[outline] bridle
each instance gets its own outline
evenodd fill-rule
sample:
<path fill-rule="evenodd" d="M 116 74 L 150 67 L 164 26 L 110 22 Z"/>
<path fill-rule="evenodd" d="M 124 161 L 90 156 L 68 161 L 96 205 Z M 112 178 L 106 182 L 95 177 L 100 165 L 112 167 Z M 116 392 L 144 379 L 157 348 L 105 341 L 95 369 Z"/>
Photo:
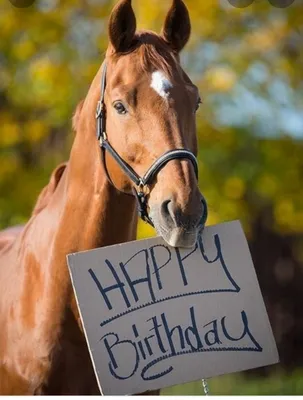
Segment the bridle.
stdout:
<path fill-rule="evenodd" d="M 156 160 L 144 175 L 143 177 L 140 177 L 128 163 L 122 159 L 109 142 L 106 133 L 106 114 L 104 97 L 105 99 L 106 79 L 107 66 L 105 62 L 104 64 L 101 81 L 101 93 L 96 112 L 97 126 L 97 138 L 101 147 L 102 162 L 107 178 L 112 185 L 118 190 L 113 183 L 106 166 L 105 152 L 107 151 L 116 161 L 124 172 L 138 188 L 133 187 L 133 191 L 138 203 L 138 213 L 141 218 L 152 226 L 154 225 L 148 213 L 148 203 L 147 199 L 148 193 L 148 185 L 152 182 L 156 175 L 169 161 L 179 159 L 189 159 L 193 165 L 197 179 L 198 179 L 198 165 L 196 157 L 191 151 L 184 149 L 179 149 L 171 150 L 165 153 Z M 125 194 L 130 194 L 128 193 L 122 192 Z"/>
<path fill-rule="evenodd" d="M 107 178 L 112 185 L 116 188 L 108 172 L 106 165 L 105 153 L 107 150 L 116 161 L 124 172 L 138 188 L 133 187 L 133 192 L 137 200 L 138 206 L 138 213 L 142 220 L 148 223 L 152 226 L 154 225 L 148 213 L 148 203 L 147 199 L 148 193 L 147 187 L 153 180 L 156 175 L 169 161 L 179 159 L 187 159 L 191 161 L 193 165 L 197 179 L 198 179 L 198 165 L 196 157 L 191 151 L 184 149 L 179 149 L 171 150 L 165 153 L 156 160 L 141 178 L 128 163 L 124 161 L 111 145 L 108 140 L 106 132 L 106 123 L 105 96 L 106 82 L 107 64 L 104 62 L 101 81 L 101 89 L 100 100 L 98 101 L 96 113 L 97 125 L 97 137 L 101 150 L 102 162 Z M 206 203 L 204 203 L 205 208 L 206 210 Z"/>

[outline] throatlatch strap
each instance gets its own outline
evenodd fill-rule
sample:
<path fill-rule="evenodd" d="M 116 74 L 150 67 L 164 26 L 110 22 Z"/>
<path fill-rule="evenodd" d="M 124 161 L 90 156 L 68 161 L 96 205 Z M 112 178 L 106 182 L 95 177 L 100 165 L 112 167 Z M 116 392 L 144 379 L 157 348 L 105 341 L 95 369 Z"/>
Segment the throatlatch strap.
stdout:
<path fill-rule="evenodd" d="M 136 186 L 139 186 L 142 182 L 141 183 L 141 178 L 139 176 L 128 163 L 125 162 L 114 149 L 107 140 L 103 140 L 101 144 L 102 147 L 110 153 L 113 158 L 114 158 L 121 168 L 130 179 L 134 182 Z"/>

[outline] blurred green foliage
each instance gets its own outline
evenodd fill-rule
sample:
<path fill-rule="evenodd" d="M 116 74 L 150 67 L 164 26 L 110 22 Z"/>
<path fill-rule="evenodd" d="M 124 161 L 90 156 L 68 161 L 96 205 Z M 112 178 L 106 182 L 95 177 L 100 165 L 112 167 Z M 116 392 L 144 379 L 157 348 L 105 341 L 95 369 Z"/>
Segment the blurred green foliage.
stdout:
<path fill-rule="evenodd" d="M 299 370 L 291 375 L 286 375 L 282 373 L 278 373 L 268 378 L 248 378 L 240 374 L 236 374 L 226 375 L 221 377 L 209 379 L 208 382 L 210 394 L 217 395 L 257 395 L 270 396 L 279 394 L 280 395 L 298 395 L 303 393 L 303 372 Z M 162 390 L 161 395 L 188 395 L 203 395 L 204 393 L 201 381 L 176 386 Z"/>
<path fill-rule="evenodd" d="M 199 85 L 204 102 L 198 117 L 198 126 L 200 149 L 200 185 L 210 205 L 209 224 L 240 217 L 248 233 L 256 214 L 267 202 L 272 205 L 275 218 L 275 230 L 301 233 L 303 229 L 302 188 L 303 161 L 302 148 L 303 123 L 300 118 L 303 99 L 301 74 L 303 63 L 299 33 L 303 23 L 302 3 L 298 1 L 286 9 L 276 9 L 264 0 L 244 9 L 233 8 L 226 0 L 220 2 L 187 0 L 192 19 L 193 31 L 191 42 L 183 55 L 183 63 L 195 82 Z M 16 9 L 6 0 L 0 0 L 0 45 L 0 210 L 0 227 L 26 221 L 39 190 L 46 181 L 52 168 L 63 158 L 67 158 L 73 137 L 69 133 L 72 113 L 78 101 L 85 96 L 88 87 L 102 60 L 107 42 L 107 18 L 115 1 L 75 0 L 56 1 L 37 0 L 33 6 L 26 9 Z M 170 1 L 155 0 L 143 3 L 137 0 L 133 3 L 137 14 L 139 27 L 151 28 L 160 31 Z M 140 236 L 150 235 L 149 227 L 143 228 Z"/>
<path fill-rule="evenodd" d="M 289 8 L 279 9 L 271 6 L 268 1 L 255 1 L 253 5 L 243 9 L 234 8 L 225 0 L 186 0 L 192 19 L 192 38 L 182 57 L 183 65 L 200 89 L 204 103 L 198 115 L 200 186 L 210 206 L 209 224 L 235 219 L 241 219 L 249 238 L 253 235 L 252 225 L 262 209 L 269 208 L 274 216 L 271 229 L 280 233 L 301 235 L 303 231 L 303 155 L 302 151 L 303 125 L 303 84 L 302 77 L 303 63 L 302 42 L 303 20 L 303 4 L 298 0 Z M 84 96 L 103 58 L 107 43 L 107 19 L 115 0 L 37 0 L 34 5 L 26 9 L 15 9 L 8 0 L 0 0 L 0 228 L 24 222 L 28 219 L 36 198 L 56 164 L 67 158 L 73 139 L 71 131 L 71 118 L 76 105 Z M 243 377 L 212 380 L 211 387 L 216 394 L 245 393 L 283 394 L 298 392 L 290 389 L 293 377 L 283 379 L 284 387 L 276 377 L 271 381 L 246 384 Z M 139 27 L 160 31 L 171 0 L 133 0 Z M 149 226 L 139 222 L 139 237 L 146 237 L 155 234 Z M 201 386 L 185 386 L 188 395 Z M 303 260 L 303 251 L 296 251 L 297 257 Z M 298 387 L 302 393 L 301 379 Z"/>

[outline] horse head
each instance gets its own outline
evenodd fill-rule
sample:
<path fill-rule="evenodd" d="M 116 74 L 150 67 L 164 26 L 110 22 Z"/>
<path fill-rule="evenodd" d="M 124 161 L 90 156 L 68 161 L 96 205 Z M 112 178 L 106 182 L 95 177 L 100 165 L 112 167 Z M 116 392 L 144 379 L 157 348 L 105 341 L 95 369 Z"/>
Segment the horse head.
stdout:
<path fill-rule="evenodd" d="M 90 111 L 95 108 L 100 97 L 100 82 L 106 63 L 106 88 L 104 87 L 104 105 L 106 114 L 106 138 L 120 158 L 139 176 L 143 176 L 150 166 L 164 154 L 175 149 L 185 149 L 192 154 L 197 155 L 196 112 L 201 102 L 198 89 L 183 70 L 180 64 L 179 54 L 189 40 L 191 27 L 188 10 L 182 0 L 174 0 L 165 20 L 161 35 L 148 31 L 136 31 L 136 19 L 130 0 L 121 0 L 112 11 L 109 22 L 109 43 L 105 61 L 93 82 L 83 107 Z M 159 169 L 148 186 L 147 200 L 149 217 L 158 232 L 170 246 L 193 247 L 205 223 L 207 210 L 205 201 L 199 190 L 194 164 L 187 158 L 173 158 Z M 106 170 L 114 186 L 121 191 L 132 194 L 133 182 L 113 157 L 106 155 Z"/>

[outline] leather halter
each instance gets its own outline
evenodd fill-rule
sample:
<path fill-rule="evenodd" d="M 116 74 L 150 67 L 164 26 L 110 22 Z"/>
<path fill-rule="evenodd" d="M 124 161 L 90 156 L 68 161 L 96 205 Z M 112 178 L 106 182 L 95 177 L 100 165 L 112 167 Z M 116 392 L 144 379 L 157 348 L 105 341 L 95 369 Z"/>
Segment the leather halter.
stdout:
<path fill-rule="evenodd" d="M 169 161 L 179 159 L 189 159 L 193 165 L 197 179 L 198 179 L 198 165 L 196 157 L 191 151 L 184 149 L 177 149 L 166 152 L 155 161 L 144 175 L 143 177 L 140 177 L 128 163 L 124 161 L 111 145 L 108 140 L 106 132 L 106 114 L 104 97 L 105 99 L 106 79 L 107 65 L 104 63 L 101 82 L 101 91 L 100 100 L 98 101 L 96 113 L 97 125 L 97 138 L 100 145 L 103 165 L 107 178 L 112 185 L 115 186 L 111 179 L 106 166 L 105 154 L 106 150 L 116 161 L 124 172 L 131 180 L 135 184 L 137 188 L 133 187 L 133 191 L 138 203 L 138 213 L 141 218 L 152 226 L 154 225 L 148 214 L 147 189 L 148 186 L 153 180 L 156 175 Z"/>

